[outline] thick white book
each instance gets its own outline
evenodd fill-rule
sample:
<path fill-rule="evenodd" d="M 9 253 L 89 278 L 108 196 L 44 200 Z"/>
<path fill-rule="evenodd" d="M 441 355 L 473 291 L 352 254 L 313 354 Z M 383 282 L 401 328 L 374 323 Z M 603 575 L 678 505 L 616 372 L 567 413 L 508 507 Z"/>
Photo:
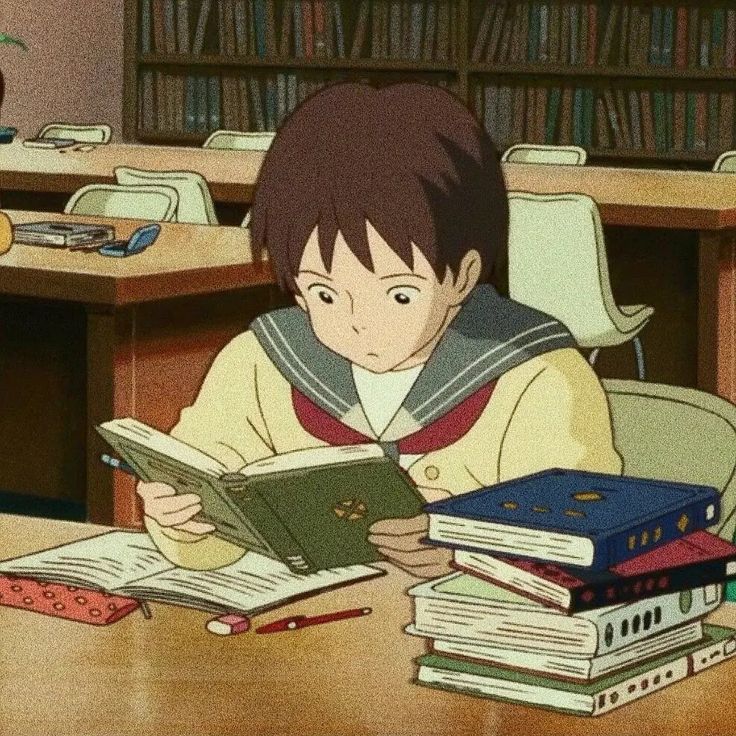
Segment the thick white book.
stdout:
<path fill-rule="evenodd" d="M 589 682 L 663 654 L 699 642 L 703 637 L 703 622 L 697 620 L 662 632 L 633 643 L 615 651 L 592 657 L 575 657 L 546 652 L 535 652 L 511 648 L 488 645 L 480 641 L 449 638 L 431 640 L 433 652 L 454 657 L 460 657 L 473 661 L 566 680 L 573 682 Z M 404 630 L 409 634 L 420 636 L 414 626 L 410 625 Z"/>
<path fill-rule="evenodd" d="M 219 613 L 255 614 L 295 600 L 385 574 L 384 570 L 364 565 L 327 569 L 308 575 L 294 573 L 282 563 L 254 552 L 248 552 L 236 563 L 210 571 L 200 571 L 181 568 L 172 564 L 158 551 L 148 534 L 141 532 L 111 531 L 98 536 L 0 562 L 0 572 L 39 580 L 80 586 L 141 599 L 178 605 Z"/>
<path fill-rule="evenodd" d="M 436 639 L 454 638 L 471 639 L 495 646 L 584 657 L 591 657 L 612 652 L 660 632 L 702 617 L 721 604 L 723 586 L 715 584 L 632 602 L 619 604 L 569 615 L 471 575 L 455 573 L 413 587 L 408 592 L 414 599 L 414 627 L 419 635 Z"/>

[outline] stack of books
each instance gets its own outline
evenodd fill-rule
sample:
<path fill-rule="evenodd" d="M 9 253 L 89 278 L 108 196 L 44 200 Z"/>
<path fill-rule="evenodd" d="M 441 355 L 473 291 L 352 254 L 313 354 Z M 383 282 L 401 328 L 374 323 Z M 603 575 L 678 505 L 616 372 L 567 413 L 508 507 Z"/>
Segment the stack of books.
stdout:
<path fill-rule="evenodd" d="M 703 618 L 722 604 L 724 580 L 736 577 L 736 547 L 706 530 L 717 528 L 721 502 L 716 488 L 578 471 L 554 469 L 425 506 L 429 516 L 428 543 L 452 548 L 455 573 L 411 587 L 415 616 L 406 632 L 430 639 L 431 652 L 418 659 L 417 683 L 432 687 L 584 715 L 600 715 L 736 655 L 736 630 L 704 623 Z"/>

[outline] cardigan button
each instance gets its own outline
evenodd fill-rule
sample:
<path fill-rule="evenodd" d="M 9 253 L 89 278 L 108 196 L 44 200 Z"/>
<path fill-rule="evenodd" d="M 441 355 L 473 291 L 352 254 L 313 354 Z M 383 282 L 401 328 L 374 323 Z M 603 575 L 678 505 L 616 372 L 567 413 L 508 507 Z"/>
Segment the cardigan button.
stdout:
<path fill-rule="evenodd" d="M 433 481 L 438 479 L 440 474 L 439 468 L 433 465 L 428 465 L 424 471 L 426 478 Z"/>

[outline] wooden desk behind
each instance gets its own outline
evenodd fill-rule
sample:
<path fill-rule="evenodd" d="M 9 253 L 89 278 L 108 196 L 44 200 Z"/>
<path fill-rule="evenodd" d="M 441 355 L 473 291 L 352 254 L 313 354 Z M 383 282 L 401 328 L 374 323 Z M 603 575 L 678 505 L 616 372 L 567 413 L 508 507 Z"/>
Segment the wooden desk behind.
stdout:
<path fill-rule="evenodd" d="M 89 151 L 34 149 L 24 147 L 19 140 L 0 147 L 0 191 L 52 192 L 70 194 L 85 184 L 114 181 L 114 167 L 122 166 L 151 170 L 188 170 L 202 174 L 208 182 L 214 201 L 245 204 L 251 202 L 257 175 L 265 154 L 261 152 L 224 150 L 168 146 L 151 146 L 136 144 L 110 144 L 98 146 Z"/>
<path fill-rule="evenodd" d="M 107 258 L 94 253 L 72 252 L 16 244 L 0 260 L 0 353 L 3 357 L 3 410 L 0 414 L 0 490 L 86 502 L 89 521 L 135 526 L 140 522 L 132 478 L 101 465 L 98 457 L 107 448 L 92 427 L 110 418 L 131 415 L 165 430 L 173 426 L 182 407 L 191 404 L 215 354 L 258 314 L 282 304 L 268 265 L 252 263 L 246 229 L 163 223 L 159 240 L 143 253 L 126 259 Z M 110 222 L 120 236 L 129 234 L 141 222 L 9 211 L 15 223 L 41 219 Z"/>
<path fill-rule="evenodd" d="M 388 576 L 328 593 L 262 615 L 255 620 L 263 623 L 290 615 L 318 613 L 365 606 L 374 608 L 370 616 L 280 634 L 260 635 L 250 632 L 233 637 L 219 637 L 205 632 L 206 613 L 153 603 L 153 618 L 147 621 L 137 612 L 108 627 L 94 627 L 0 607 L 3 643 L 0 673 L 0 722 L 7 733 L 45 736 L 56 731 L 104 736 L 111 734 L 205 735 L 355 736 L 465 736 L 469 734 L 571 736 L 597 735 L 636 736 L 651 734 L 725 736 L 732 733 L 736 718 L 732 684 L 736 675 L 734 659 L 603 716 L 591 719 L 435 690 L 413 684 L 415 658 L 424 652 L 424 640 L 402 632 L 413 616 L 406 590 L 418 581 L 388 564 Z M 100 527 L 0 515 L 0 557 L 7 558 L 102 532 Z M 736 626 L 736 604 L 724 604 L 708 619 L 715 623 Z"/>

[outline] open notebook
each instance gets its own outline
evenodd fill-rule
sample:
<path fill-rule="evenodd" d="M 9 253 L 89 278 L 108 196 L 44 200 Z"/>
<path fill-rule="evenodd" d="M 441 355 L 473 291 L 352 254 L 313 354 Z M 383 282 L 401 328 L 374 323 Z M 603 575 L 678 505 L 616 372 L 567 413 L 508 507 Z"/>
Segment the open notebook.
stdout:
<path fill-rule="evenodd" d="M 233 612 L 253 614 L 312 595 L 385 574 L 384 570 L 364 565 L 327 569 L 308 575 L 293 573 L 282 563 L 253 552 L 248 552 L 236 563 L 212 571 L 195 571 L 174 566 L 157 549 L 148 535 L 140 532 L 111 531 L 95 537 L 0 562 L 0 572 L 42 580 L 81 586 L 142 599 L 190 607 L 217 613 Z"/>

